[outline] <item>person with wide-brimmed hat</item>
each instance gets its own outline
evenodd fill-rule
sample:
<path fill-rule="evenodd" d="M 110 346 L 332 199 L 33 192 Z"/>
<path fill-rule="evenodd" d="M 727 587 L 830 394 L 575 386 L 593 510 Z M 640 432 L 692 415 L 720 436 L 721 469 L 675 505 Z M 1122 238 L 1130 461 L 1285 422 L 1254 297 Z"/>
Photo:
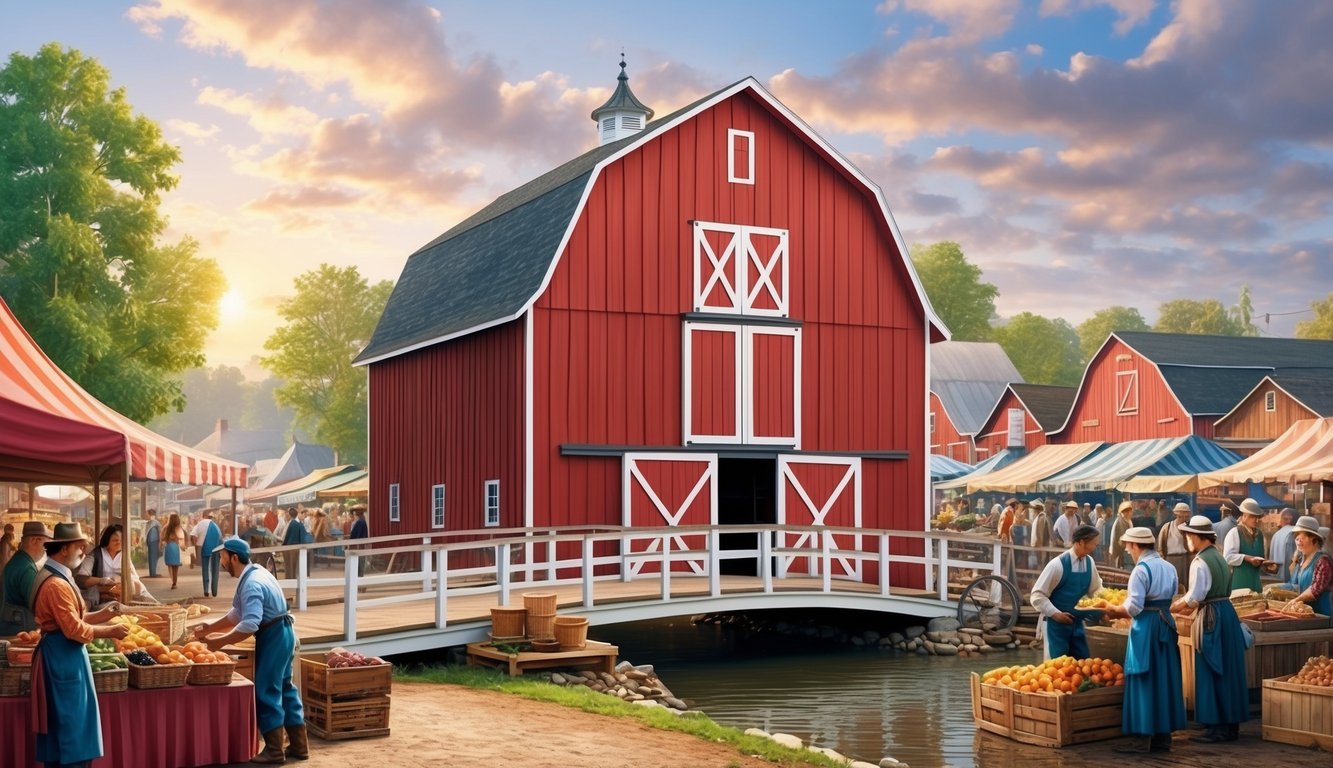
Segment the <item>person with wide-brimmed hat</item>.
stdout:
<path fill-rule="evenodd" d="M 1291 577 L 1290 568 L 1294 547 L 1295 524 L 1298 518 L 1297 512 L 1288 506 L 1279 511 L 1279 528 L 1269 537 L 1268 546 L 1268 559 L 1277 563 L 1276 579 L 1282 583 L 1290 581 Z"/>
<path fill-rule="evenodd" d="M 1265 559 L 1266 546 L 1264 534 L 1257 527 L 1265 512 L 1254 499 L 1248 498 L 1240 503 L 1240 522 L 1234 526 L 1224 535 L 1218 533 L 1218 539 L 1221 543 L 1223 555 L 1231 568 L 1231 586 L 1232 590 L 1246 588 L 1258 593 L 1262 590 L 1261 574 L 1276 572 L 1278 563 Z"/>
<path fill-rule="evenodd" d="M 1232 570 L 1217 547 L 1213 524 L 1205 515 L 1195 515 L 1181 529 L 1195 555 L 1190 565 L 1187 592 L 1174 602 L 1173 612 L 1197 611 L 1191 627 L 1192 645 L 1194 649 L 1195 720 L 1207 727 L 1205 733 L 1191 738 L 1194 742 L 1207 743 L 1237 740 L 1240 724 L 1248 720 L 1248 695 L 1245 662 L 1245 643 L 1239 619 L 1229 599 L 1232 587 Z"/>
<path fill-rule="evenodd" d="M 1077 528 L 1070 535 L 1073 541 L 1069 549 L 1047 563 L 1031 590 L 1029 602 L 1039 613 L 1038 636 L 1044 638 L 1045 659 L 1068 655 L 1081 660 L 1090 656 L 1084 625 L 1085 617 L 1075 610 L 1078 601 L 1097 592 L 1103 585 L 1092 554 L 1096 547 L 1099 537 L 1096 527 L 1084 525 Z"/>
<path fill-rule="evenodd" d="M 1061 513 L 1054 522 L 1052 526 L 1053 545 L 1069 548 L 1072 544 L 1072 533 L 1077 526 L 1076 513 L 1079 505 L 1070 499 L 1061 505 Z"/>
<path fill-rule="evenodd" d="M 1132 527 L 1121 536 L 1121 541 L 1135 564 L 1131 571 L 1126 598 L 1122 605 L 1107 607 L 1105 616 L 1132 618 L 1124 662 L 1125 690 L 1122 717 L 1122 731 L 1134 739 L 1131 743 L 1117 747 L 1115 751 L 1135 753 L 1170 750 L 1173 731 L 1186 727 L 1178 638 L 1175 622 L 1169 610 L 1178 588 L 1175 569 L 1156 552 L 1154 535 L 1148 527 Z"/>
<path fill-rule="evenodd" d="M 119 613 L 119 603 L 114 603 L 89 614 L 74 578 L 74 571 L 84 558 L 90 544 L 76 523 L 57 524 L 51 538 L 44 543 L 47 559 L 33 586 L 32 602 L 36 621 L 43 634 L 33 658 L 31 682 L 35 739 L 35 759 L 43 764 L 60 766 L 86 764 L 102 755 L 102 743 L 98 705 L 86 645 L 96 638 L 124 638 L 130 627 L 122 624 L 103 624 Z"/>
<path fill-rule="evenodd" d="M 1282 584 L 1283 588 L 1300 592 L 1292 602 L 1299 601 L 1309 605 L 1316 614 L 1327 616 L 1333 615 L 1333 599 L 1330 594 L 1333 584 L 1333 560 L 1328 553 L 1322 550 L 1325 536 L 1316 517 L 1306 515 L 1299 518 L 1294 526 L 1294 538 L 1297 550 L 1291 562 L 1292 581 Z"/>
<path fill-rule="evenodd" d="M 1160 555 L 1177 570 L 1178 583 L 1184 583 L 1188 577 L 1188 568 L 1191 557 L 1184 533 L 1180 528 L 1187 523 L 1193 511 L 1187 503 L 1180 502 L 1171 509 L 1174 519 L 1164 524 L 1159 528 L 1157 540 L 1157 549 Z"/>
<path fill-rule="evenodd" d="M 36 623 L 31 608 L 31 589 L 45 556 L 44 543 L 51 538 L 51 532 L 42 521 L 26 521 L 21 530 L 18 549 L 7 562 L 0 578 L 0 592 L 3 596 L 0 606 L 0 635 L 8 636 L 35 629 Z"/>
<path fill-rule="evenodd" d="M 1118 507 L 1115 517 L 1111 522 L 1107 545 L 1108 559 L 1108 565 L 1118 568 L 1129 568 L 1133 566 L 1133 561 L 1129 556 L 1122 538 L 1127 531 L 1134 526 L 1132 517 L 1134 509 L 1132 501 L 1124 500 Z"/>

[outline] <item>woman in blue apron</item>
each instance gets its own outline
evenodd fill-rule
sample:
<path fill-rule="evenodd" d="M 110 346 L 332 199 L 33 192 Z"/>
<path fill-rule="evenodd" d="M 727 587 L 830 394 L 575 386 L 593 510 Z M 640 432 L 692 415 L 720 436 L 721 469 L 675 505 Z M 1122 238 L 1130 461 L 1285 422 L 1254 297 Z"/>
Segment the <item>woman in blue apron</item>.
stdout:
<path fill-rule="evenodd" d="M 1295 600 L 1309 605 L 1316 614 L 1327 616 L 1333 615 L 1333 600 L 1330 595 L 1333 588 L 1333 560 L 1322 550 L 1324 539 L 1317 519 L 1312 516 L 1301 516 L 1293 527 L 1297 553 L 1291 562 L 1292 581 L 1280 586 L 1300 593 Z"/>
<path fill-rule="evenodd" d="M 1092 554 L 1096 549 L 1100 538 L 1097 529 L 1090 525 L 1081 525 L 1071 533 L 1073 542 L 1069 549 L 1047 564 L 1031 591 L 1030 604 L 1041 613 L 1041 631 L 1045 639 L 1046 659 L 1068 655 L 1078 659 L 1090 657 L 1084 626 L 1084 615 L 1076 610 L 1076 604 L 1083 598 L 1095 594 L 1103 586 Z"/>
<path fill-rule="evenodd" d="M 1134 738 L 1130 744 L 1115 747 L 1118 752 L 1139 753 L 1170 750 L 1173 731 L 1186 726 L 1177 630 L 1169 609 L 1177 591 L 1178 582 L 1175 568 L 1156 552 L 1153 532 L 1145 527 L 1132 527 L 1121 537 L 1127 553 L 1136 563 L 1131 572 L 1126 599 L 1123 605 L 1106 608 L 1107 617 L 1132 618 L 1125 659 L 1125 689 L 1122 722 L 1122 732 Z"/>

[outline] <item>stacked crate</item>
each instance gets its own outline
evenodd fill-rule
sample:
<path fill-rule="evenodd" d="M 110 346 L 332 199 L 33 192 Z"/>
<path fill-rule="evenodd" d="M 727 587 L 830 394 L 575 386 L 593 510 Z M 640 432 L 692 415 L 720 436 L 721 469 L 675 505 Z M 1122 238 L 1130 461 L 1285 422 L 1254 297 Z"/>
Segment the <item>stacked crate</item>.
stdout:
<path fill-rule="evenodd" d="M 307 727 L 312 734 L 327 740 L 336 740 L 385 736 L 390 733 L 389 724 L 392 665 L 333 668 L 328 666 L 323 656 L 317 654 L 301 656 L 301 689 Z"/>

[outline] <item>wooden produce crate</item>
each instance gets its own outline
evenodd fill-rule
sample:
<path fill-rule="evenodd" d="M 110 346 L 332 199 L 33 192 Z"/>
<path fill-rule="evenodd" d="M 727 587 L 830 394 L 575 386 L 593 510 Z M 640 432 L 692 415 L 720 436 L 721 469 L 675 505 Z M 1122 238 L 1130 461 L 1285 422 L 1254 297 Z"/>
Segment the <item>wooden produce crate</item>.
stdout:
<path fill-rule="evenodd" d="M 225 685 L 230 683 L 237 665 L 234 661 L 219 663 L 196 663 L 190 667 L 187 682 L 192 685 Z"/>
<path fill-rule="evenodd" d="M 1023 743 L 1049 747 L 1059 747 L 1115 738 L 1123 735 L 1121 730 L 1124 687 L 1099 688 L 1076 694 L 1061 695 L 1040 693 L 1026 693 L 1003 686 L 983 685 L 977 673 L 971 673 L 971 682 L 973 717 L 976 727 Z"/>
<path fill-rule="evenodd" d="M 28 696 L 30 692 L 31 666 L 23 666 L 0 667 L 0 697 Z"/>
<path fill-rule="evenodd" d="M 1263 681 L 1262 700 L 1262 736 L 1264 740 L 1292 744 L 1303 747 L 1316 747 L 1333 753 L 1333 688 L 1288 683 L 1289 676 Z"/>
<path fill-rule="evenodd" d="M 1119 628 L 1103 626 L 1088 626 L 1085 630 L 1091 656 L 1110 660 L 1123 665 L 1126 651 L 1129 630 L 1125 628 Z"/>
<path fill-rule="evenodd" d="M 179 644 L 185 639 L 187 610 L 175 605 L 159 606 L 148 606 L 134 605 L 125 613 L 137 616 L 139 625 L 153 632 L 166 644 Z"/>
<path fill-rule="evenodd" d="M 1329 655 L 1330 642 L 1333 638 L 1333 629 L 1255 632 L 1255 646 L 1245 651 L 1246 678 L 1252 705 L 1261 701 L 1260 693 L 1264 680 L 1296 674 L 1312 656 Z M 1191 637 L 1182 634 L 1178 641 L 1181 659 L 1183 697 L 1187 710 L 1193 711 L 1195 700 L 1195 683 L 1194 650 Z"/>
<path fill-rule="evenodd" d="M 326 697 L 303 697 L 306 724 L 311 733 L 326 740 L 336 740 L 385 736 L 389 735 L 390 696 L 379 695 L 344 701 L 336 701 Z"/>
<path fill-rule="evenodd" d="M 393 664 L 344 668 L 332 668 L 327 665 L 322 654 L 301 655 L 301 688 L 304 694 L 312 698 L 327 697 L 340 700 L 391 694 Z"/>
<path fill-rule="evenodd" d="M 1330 629 L 1330 617 L 1318 614 L 1311 616 L 1303 617 L 1265 618 L 1253 616 L 1247 616 L 1241 620 L 1255 632 L 1276 632 L 1306 630 Z"/>

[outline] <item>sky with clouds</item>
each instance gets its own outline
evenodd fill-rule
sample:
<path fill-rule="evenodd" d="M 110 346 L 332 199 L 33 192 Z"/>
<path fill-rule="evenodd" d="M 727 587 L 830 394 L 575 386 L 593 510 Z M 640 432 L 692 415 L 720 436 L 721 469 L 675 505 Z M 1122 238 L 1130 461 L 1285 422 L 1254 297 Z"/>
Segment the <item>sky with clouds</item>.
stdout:
<path fill-rule="evenodd" d="M 192 235 L 230 277 L 223 322 L 207 348 L 210 364 L 243 365 L 261 350 L 294 277 L 323 263 L 357 266 L 371 280 L 396 278 L 408 254 L 496 196 L 596 145 L 590 112 L 611 93 L 623 48 L 635 94 L 661 115 L 751 74 L 880 184 L 908 243 L 955 240 L 1000 290 L 1000 315 L 1030 311 L 1075 322 L 1110 304 L 1137 306 L 1151 322 L 1161 300 L 1216 297 L 1229 306 L 1248 282 L 1260 314 L 1299 312 L 1333 289 L 1333 5 L 1325 0 L 901 0 L 813 2 L 802 0 L 677 0 L 655 3 L 362 0 L 58 0 L 24 3 L 4 1 L 0 53 L 31 53 L 53 40 L 101 61 L 137 111 L 158 122 L 183 155 L 179 186 L 163 199 L 173 237 Z M 1301 314 L 1274 316 L 1265 332 L 1289 336 Z"/>

